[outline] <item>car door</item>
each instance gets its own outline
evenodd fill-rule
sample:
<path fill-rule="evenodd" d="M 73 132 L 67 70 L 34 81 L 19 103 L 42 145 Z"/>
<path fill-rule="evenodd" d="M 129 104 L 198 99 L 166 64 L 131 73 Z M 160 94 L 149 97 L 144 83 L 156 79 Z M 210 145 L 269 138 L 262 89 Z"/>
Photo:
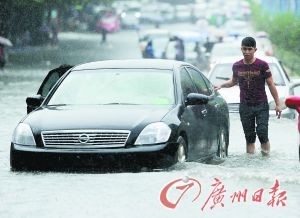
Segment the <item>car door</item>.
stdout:
<path fill-rule="evenodd" d="M 217 151 L 219 127 L 219 115 L 218 110 L 219 104 L 213 90 L 212 91 L 212 86 L 209 86 L 209 82 L 202 73 L 194 68 L 190 67 L 186 67 L 197 89 L 197 92 L 204 95 L 210 96 L 210 99 L 207 104 L 203 105 L 203 109 L 201 109 L 206 111 L 206 113 L 205 122 L 206 126 L 202 127 L 202 131 L 207 142 L 206 144 L 206 148 L 209 152 L 211 154 L 216 152 Z M 199 118 L 197 119 L 202 119 L 201 121 L 203 122 L 203 120 L 202 114 L 199 114 Z"/>
<path fill-rule="evenodd" d="M 207 131 L 206 129 L 208 125 L 207 112 L 205 105 L 189 105 L 184 107 L 184 110 L 181 116 L 181 122 L 183 123 L 183 127 L 186 131 L 189 149 L 188 156 L 189 160 L 199 160 L 207 155 Z M 180 69 L 180 81 L 183 98 L 185 100 L 188 94 L 193 93 L 197 93 L 196 87 L 190 75 L 185 67 Z"/>
<path fill-rule="evenodd" d="M 41 100 L 42 101 L 47 95 L 59 79 L 61 78 L 63 74 L 73 67 L 74 66 L 68 65 L 61 65 L 61 66 L 50 71 L 49 71 L 38 90 L 36 95 L 35 98 L 40 98 Z M 29 113 L 35 109 L 36 109 L 36 106 L 32 106 L 27 104 L 27 113 Z"/>
<path fill-rule="evenodd" d="M 205 105 L 205 109 L 207 113 L 206 120 L 208 125 L 202 130 L 205 131 L 206 141 L 207 139 L 207 145 L 206 149 L 211 153 L 215 153 L 217 146 L 218 131 L 219 129 L 218 125 L 219 117 L 218 108 L 219 106 L 218 101 L 214 94 L 213 88 L 210 84 L 209 82 L 201 72 L 196 69 L 191 67 L 187 67 L 187 71 L 188 70 L 197 89 L 198 93 L 210 96 L 210 98 L 209 102 Z"/>

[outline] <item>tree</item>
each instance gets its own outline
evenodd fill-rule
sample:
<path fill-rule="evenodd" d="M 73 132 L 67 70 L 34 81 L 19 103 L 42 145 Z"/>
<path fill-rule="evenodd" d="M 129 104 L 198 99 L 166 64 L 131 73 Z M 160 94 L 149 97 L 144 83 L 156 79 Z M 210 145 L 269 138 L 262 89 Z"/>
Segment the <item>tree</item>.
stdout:
<path fill-rule="evenodd" d="M 33 43 L 38 41 L 34 39 L 39 36 L 39 29 L 44 21 L 49 22 L 51 10 L 56 9 L 58 12 L 58 16 L 60 16 L 66 12 L 71 6 L 78 5 L 84 6 L 88 3 L 93 2 L 99 3 L 99 1 L 91 0 L 12 0 L 0 0 L 0 36 L 8 37 L 14 42 L 20 37 L 27 31 L 31 32 L 31 36 L 33 39 Z M 112 0 L 101 0 L 100 2 L 106 3 Z"/>

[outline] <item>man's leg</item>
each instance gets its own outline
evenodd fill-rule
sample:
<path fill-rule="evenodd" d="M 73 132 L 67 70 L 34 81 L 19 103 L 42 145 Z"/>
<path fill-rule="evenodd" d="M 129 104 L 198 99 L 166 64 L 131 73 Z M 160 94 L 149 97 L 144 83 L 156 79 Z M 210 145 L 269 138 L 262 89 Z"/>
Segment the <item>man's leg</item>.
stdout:
<path fill-rule="evenodd" d="M 256 137 L 255 126 L 255 117 L 252 109 L 251 106 L 243 105 L 245 104 L 240 104 L 239 113 L 240 113 L 240 117 L 244 132 L 246 141 L 246 152 L 250 154 L 253 154 L 255 151 L 255 141 Z"/>
<path fill-rule="evenodd" d="M 262 143 L 261 146 L 261 152 L 263 156 L 265 156 L 269 155 L 270 151 L 270 145 L 269 141 L 265 143 Z"/>
<path fill-rule="evenodd" d="M 255 150 L 255 143 L 247 143 L 246 148 L 247 153 L 252 154 L 254 154 Z"/>
<path fill-rule="evenodd" d="M 270 153 L 270 144 L 268 136 L 268 131 L 269 113 L 269 108 L 268 103 L 265 103 L 259 106 L 258 107 L 256 112 L 257 116 L 256 119 L 257 127 L 256 125 L 256 130 L 259 140 L 261 144 L 261 151 L 262 155 L 266 156 L 267 155 Z"/>

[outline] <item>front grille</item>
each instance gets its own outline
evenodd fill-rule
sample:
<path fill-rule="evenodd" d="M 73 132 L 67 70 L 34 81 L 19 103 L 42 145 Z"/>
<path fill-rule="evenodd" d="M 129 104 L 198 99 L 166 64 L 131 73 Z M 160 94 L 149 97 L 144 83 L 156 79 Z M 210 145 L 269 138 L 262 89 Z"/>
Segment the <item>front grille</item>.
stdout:
<path fill-rule="evenodd" d="M 130 131 L 122 130 L 61 130 L 59 131 L 44 131 L 41 133 L 43 142 L 45 147 L 52 148 L 109 148 L 124 147 L 130 133 Z"/>
<path fill-rule="evenodd" d="M 228 103 L 228 106 L 229 112 L 234 113 L 240 112 L 239 111 L 239 103 Z"/>

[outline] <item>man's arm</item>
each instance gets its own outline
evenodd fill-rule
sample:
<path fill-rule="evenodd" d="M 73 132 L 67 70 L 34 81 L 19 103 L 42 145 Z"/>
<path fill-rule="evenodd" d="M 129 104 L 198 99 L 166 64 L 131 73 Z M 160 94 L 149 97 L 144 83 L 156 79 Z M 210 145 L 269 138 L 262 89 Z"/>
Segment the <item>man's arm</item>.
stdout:
<path fill-rule="evenodd" d="M 272 76 L 268 78 L 267 77 L 266 81 L 268 85 L 270 91 L 274 99 L 276 105 L 275 108 L 276 114 L 279 119 L 281 115 L 281 111 L 279 98 L 277 90 L 275 84 L 274 84 Z"/>
<path fill-rule="evenodd" d="M 237 84 L 237 80 L 233 77 L 232 78 L 228 80 L 222 84 L 214 87 L 215 90 L 218 90 L 222 88 L 229 88 Z"/>

